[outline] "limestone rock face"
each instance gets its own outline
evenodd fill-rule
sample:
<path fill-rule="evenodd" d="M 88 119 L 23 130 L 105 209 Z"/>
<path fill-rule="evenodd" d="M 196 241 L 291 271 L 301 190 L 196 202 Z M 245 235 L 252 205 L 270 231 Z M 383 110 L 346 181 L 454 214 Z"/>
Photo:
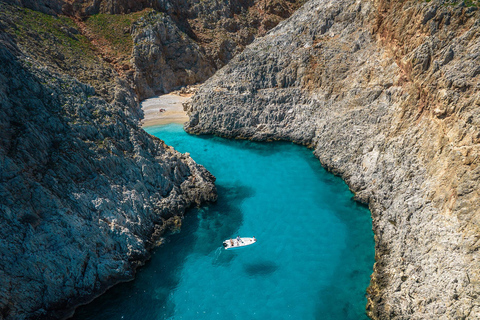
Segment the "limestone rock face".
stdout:
<path fill-rule="evenodd" d="M 56 14 L 62 12 L 62 8 L 65 3 L 63 0 L 60 1 L 56 0 L 3 0 L 3 2 L 9 3 L 30 8 L 34 10 L 40 11 L 44 13 L 51 14 Z"/>
<path fill-rule="evenodd" d="M 133 60 L 135 71 L 135 84 L 137 92 L 141 99 L 155 95 L 169 92 L 178 87 L 202 82 L 208 78 L 217 70 L 227 63 L 235 55 L 242 51 L 247 44 L 251 43 L 256 36 L 260 36 L 273 27 L 299 7 L 303 0 L 289 1 L 245 1 L 239 0 L 217 1 L 158 1 L 152 4 L 152 8 L 162 13 L 152 12 L 138 21 L 132 28 L 132 35 L 134 39 Z"/>
<path fill-rule="evenodd" d="M 214 66 L 205 55 L 201 47 L 177 27 L 169 15 L 161 13 L 151 12 L 136 22 L 133 26 L 132 35 L 134 39 L 133 60 L 135 68 L 135 86 L 140 100 L 159 94 L 167 93 L 178 87 L 203 81 L 212 75 L 215 70 Z"/>
<path fill-rule="evenodd" d="M 256 140 L 288 140 L 309 146 L 325 167 L 346 180 L 358 200 L 367 203 L 371 209 L 376 243 L 376 261 L 368 294 L 368 314 L 374 319 L 480 319 L 479 291 L 480 184 L 480 112 L 479 68 L 480 64 L 480 14 L 476 7 L 442 1 L 369 1 L 311 0 L 288 19 L 282 22 L 264 37 L 255 41 L 203 85 L 187 107 L 191 120 L 184 126 L 189 133 L 205 133 Z"/>
<path fill-rule="evenodd" d="M 262 35 L 296 10 L 306 0 L 275 0 L 255 1 L 233 0 L 224 1 L 170 0 L 43 0 L 39 1 L 25 0 L 4 0 L 4 1 L 53 15 L 60 14 L 74 17 L 83 34 L 88 37 L 99 53 L 121 73 L 125 73 L 128 80 L 135 86 L 140 99 L 171 91 L 172 89 L 204 81 L 225 64 L 256 37 Z M 131 65 L 116 46 L 122 47 L 127 44 L 112 43 L 105 39 L 105 34 L 98 34 L 88 29 L 82 21 L 97 14 L 122 15 L 140 11 L 152 8 L 156 13 L 152 12 L 132 27 L 128 26 L 122 32 L 131 33 L 135 44 L 131 52 Z M 107 29 L 110 22 L 115 29 L 115 21 L 104 18 L 106 22 L 101 26 Z M 135 70 L 134 74 L 130 74 L 130 69 Z"/>
<path fill-rule="evenodd" d="M 117 71 L 124 74 L 131 85 L 134 85 L 140 100 L 159 94 L 167 93 L 182 86 L 203 82 L 237 54 L 256 37 L 262 35 L 296 10 L 306 0 L 279 0 L 251 1 L 237 0 L 219 1 L 209 0 L 205 1 L 189 0 L 43 0 L 39 1 L 25 0 L 4 0 L 4 1 L 53 15 L 60 14 L 74 17 L 83 34 L 88 37 L 105 61 L 112 64 Z M 146 9 L 155 10 L 142 18 L 133 26 L 125 27 L 124 33 L 130 33 L 135 42 L 131 52 L 119 52 L 118 46 L 122 47 L 127 44 L 112 43 L 105 38 L 105 34 L 95 34 L 94 30 L 89 30 L 82 21 L 96 14 L 121 15 L 141 11 Z M 114 20 L 105 19 L 102 28 L 116 27 Z"/>
<path fill-rule="evenodd" d="M 139 128 L 133 91 L 117 78 L 110 103 L 98 95 L 94 88 L 66 75 L 52 71 L 57 69 L 48 65 L 48 61 L 38 61 L 20 48 L 5 32 L 0 37 L 0 319 L 54 319 L 66 317 L 75 306 L 89 301 L 115 283 L 132 279 L 138 266 L 148 258 L 149 251 L 170 223 L 181 218 L 187 207 L 216 199 L 215 178 L 203 167 L 197 164 L 188 156 L 177 152 L 160 140 L 152 137 Z"/>

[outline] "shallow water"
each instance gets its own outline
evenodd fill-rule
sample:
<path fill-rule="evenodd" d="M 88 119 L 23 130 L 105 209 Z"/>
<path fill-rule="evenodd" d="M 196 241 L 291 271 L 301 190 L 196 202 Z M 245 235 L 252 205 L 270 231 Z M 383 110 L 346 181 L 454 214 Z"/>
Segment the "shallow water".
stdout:
<path fill-rule="evenodd" d="M 352 194 L 342 180 L 325 171 L 309 149 L 288 143 L 255 143 L 247 141 L 229 140 L 211 136 L 203 137 L 187 135 L 179 125 L 146 128 L 147 132 L 161 138 L 181 152 L 189 152 L 196 161 L 202 164 L 216 176 L 219 199 L 215 204 L 189 211 L 184 220 L 181 232 L 169 236 L 166 244 L 154 251 L 152 258 L 137 274 L 135 281 L 116 286 L 92 303 L 77 310 L 75 319 L 344 319 L 365 319 L 366 290 L 374 261 L 374 243 L 369 210 L 352 200 Z M 238 236 L 257 237 L 257 244 L 241 249 L 226 252 L 221 248 L 222 240 Z"/>

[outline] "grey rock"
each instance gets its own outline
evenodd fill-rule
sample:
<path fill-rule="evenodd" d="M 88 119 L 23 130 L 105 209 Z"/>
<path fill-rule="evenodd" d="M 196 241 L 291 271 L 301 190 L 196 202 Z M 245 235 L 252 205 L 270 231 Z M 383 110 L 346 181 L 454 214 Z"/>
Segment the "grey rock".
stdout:
<path fill-rule="evenodd" d="M 282 22 L 264 37 L 255 41 L 203 85 L 186 107 L 191 118 L 184 128 L 190 133 L 209 134 L 256 140 L 288 140 L 311 147 L 324 167 L 345 179 L 358 200 L 370 206 L 376 245 L 376 261 L 368 294 L 367 313 L 374 319 L 480 319 L 478 298 L 480 275 L 478 264 L 479 207 L 480 118 L 478 114 L 479 91 L 477 70 L 480 63 L 479 12 L 465 7 L 447 5 L 442 1 L 423 2 L 310 0 L 289 19 Z"/>
<path fill-rule="evenodd" d="M 57 1 L 59 0 L 1 0 L 4 2 L 13 4 L 26 7 L 36 11 L 40 11 L 47 14 L 54 15 L 62 12 L 62 8 L 65 3 L 63 0 Z"/>
<path fill-rule="evenodd" d="M 134 39 L 133 62 L 135 69 L 135 84 L 140 100 L 159 94 L 167 93 L 178 87 L 203 81 L 212 75 L 215 70 L 214 65 L 208 60 L 200 46 L 187 35 L 179 29 L 170 16 L 162 13 L 151 12 L 133 25 L 132 35 Z"/>
<path fill-rule="evenodd" d="M 79 82 L 72 77 L 53 72 L 51 67 L 21 52 L 12 39 L 4 34 L 0 38 L 0 319 L 54 319 L 67 317 L 76 306 L 89 301 L 116 283 L 133 279 L 137 266 L 143 264 L 158 239 L 173 220 L 181 218 L 188 207 L 216 199 L 215 178 L 203 167 L 195 163 L 189 156 L 177 152 L 162 141 L 149 135 L 139 127 L 134 93 L 120 80 L 116 81 L 110 103 L 98 95 L 93 87 Z"/>

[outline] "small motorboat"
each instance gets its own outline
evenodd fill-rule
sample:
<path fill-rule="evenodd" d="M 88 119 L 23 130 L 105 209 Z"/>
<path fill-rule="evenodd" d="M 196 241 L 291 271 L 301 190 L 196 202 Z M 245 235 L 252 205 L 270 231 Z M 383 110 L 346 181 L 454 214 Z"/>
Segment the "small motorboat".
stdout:
<path fill-rule="evenodd" d="M 229 239 L 224 241 L 223 244 L 225 250 L 237 249 L 245 247 L 253 244 L 257 242 L 256 241 L 255 237 L 249 238 L 251 237 L 241 237 L 243 238 Z"/>

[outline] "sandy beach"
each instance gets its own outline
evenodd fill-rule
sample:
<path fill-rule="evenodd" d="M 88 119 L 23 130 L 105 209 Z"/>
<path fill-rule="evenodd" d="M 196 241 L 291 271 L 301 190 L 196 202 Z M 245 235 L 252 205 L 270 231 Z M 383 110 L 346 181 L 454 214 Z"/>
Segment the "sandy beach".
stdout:
<path fill-rule="evenodd" d="M 188 100 L 191 96 L 191 94 L 185 95 L 181 95 L 174 93 L 163 95 L 147 99 L 141 103 L 141 107 L 144 113 L 144 118 L 142 122 L 142 127 L 145 127 L 159 125 L 163 125 L 171 123 L 178 123 L 182 124 L 188 120 L 188 117 L 186 113 L 183 109 L 182 103 Z"/>

